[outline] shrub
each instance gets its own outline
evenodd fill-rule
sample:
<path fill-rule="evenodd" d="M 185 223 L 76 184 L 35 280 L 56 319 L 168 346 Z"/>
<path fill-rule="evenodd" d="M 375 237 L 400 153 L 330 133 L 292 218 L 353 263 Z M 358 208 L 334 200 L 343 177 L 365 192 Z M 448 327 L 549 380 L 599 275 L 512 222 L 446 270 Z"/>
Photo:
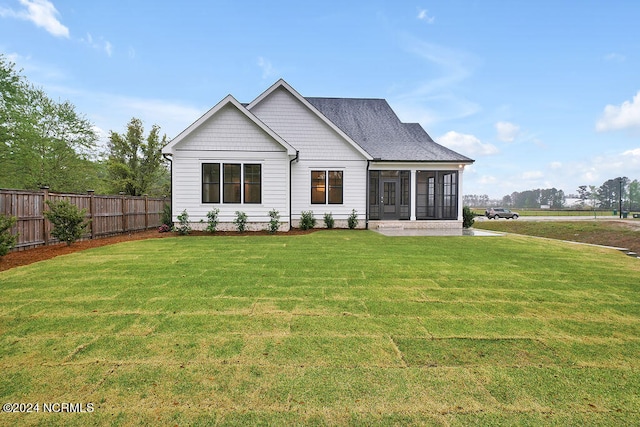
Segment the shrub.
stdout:
<path fill-rule="evenodd" d="M 165 203 L 163 207 L 163 209 L 161 217 L 161 223 L 168 226 L 171 229 L 173 226 L 172 214 L 171 205 L 166 203 Z"/>
<path fill-rule="evenodd" d="M 10 230 L 12 226 L 16 223 L 16 217 L 10 216 L 0 215 L 0 257 L 6 255 L 15 245 L 17 241 L 17 235 L 12 235 Z"/>
<path fill-rule="evenodd" d="M 248 219 L 247 214 L 241 211 L 235 211 L 236 217 L 233 221 L 237 228 L 237 231 L 241 233 L 247 230 L 246 229 Z"/>
<path fill-rule="evenodd" d="M 352 213 L 349 215 L 348 220 L 348 225 L 349 229 L 354 229 L 357 227 L 358 223 L 358 218 L 357 211 L 354 209 L 352 209 Z"/>
<path fill-rule="evenodd" d="M 311 229 L 315 226 L 316 222 L 316 220 L 314 216 L 312 211 L 302 211 L 301 213 L 300 222 L 300 226 L 299 224 L 300 229 L 305 230 Z"/>
<path fill-rule="evenodd" d="M 277 232 L 279 228 L 280 222 L 279 223 L 280 216 L 278 211 L 274 209 L 272 209 L 269 213 L 270 219 L 268 229 L 269 232 L 273 234 Z"/>
<path fill-rule="evenodd" d="M 179 224 L 175 229 L 180 235 L 188 235 L 191 231 L 191 227 L 189 221 L 189 216 L 185 208 L 181 214 L 177 216 L 177 217 Z"/>
<path fill-rule="evenodd" d="M 325 213 L 324 216 L 324 223 L 326 227 L 326 228 L 331 229 L 334 227 L 334 223 L 335 223 L 332 213 Z"/>
<path fill-rule="evenodd" d="M 214 208 L 214 209 L 210 211 L 206 214 L 207 218 L 207 224 L 206 231 L 211 233 L 215 233 L 219 222 L 218 218 L 219 210 L 218 208 Z"/>
<path fill-rule="evenodd" d="M 162 225 L 158 227 L 158 232 L 161 233 L 168 232 L 172 231 L 172 229 L 169 225 L 165 224 L 162 224 Z"/>
<path fill-rule="evenodd" d="M 475 215 L 470 207 L 464 205 L 463 210 L 463 226 L 464 228 L 468 228 L 472 227 L 475 221 Z"/>
<path fill-rule="evenodd" d="M 45 217 L 52 223 L 53 227 L 51 235 L 61 241 L 65 242 L 69 246 L 74 242 L 82 237 L 91 221 L 85 218 L 86 209 L 81 210 L 75 205 L 63 200 L 55 202 L 49 200 L 45 203 L 50 207 L 48 211 L 44 212 Z"/>

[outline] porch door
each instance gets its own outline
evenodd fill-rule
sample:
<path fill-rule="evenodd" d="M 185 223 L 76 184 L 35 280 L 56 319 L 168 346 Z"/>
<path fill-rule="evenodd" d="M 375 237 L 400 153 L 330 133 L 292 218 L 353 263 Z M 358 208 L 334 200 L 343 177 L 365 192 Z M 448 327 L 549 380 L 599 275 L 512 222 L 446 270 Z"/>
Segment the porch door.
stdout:
<path fill-rule="evenodd" d="M 398 178 L 389 179 L 384 177 L 381 181 L 382 189 L 382 199 L 381 201 L 383 206 L 382 213 L 382 219 L 385 220 L 399 219 L 399 199 L 400 193 L 399 191 Z"/>

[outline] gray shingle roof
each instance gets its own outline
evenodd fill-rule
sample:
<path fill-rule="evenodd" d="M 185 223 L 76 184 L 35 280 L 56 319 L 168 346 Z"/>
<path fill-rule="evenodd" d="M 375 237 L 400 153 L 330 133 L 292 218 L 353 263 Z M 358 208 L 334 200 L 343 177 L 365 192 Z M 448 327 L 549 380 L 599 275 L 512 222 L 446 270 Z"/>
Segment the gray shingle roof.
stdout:
<path fill-rule="evenodd" d="M 462 162 L 473 162 L 471 159 L 436 143 L 418 123 L 402 123 L 388 104 L 385 99 L 329 98 L 305 97 L 306 100 L 365 150 L 375 159 L 390 161 L 428 161 L 443 162 L 447 161 Z"/>

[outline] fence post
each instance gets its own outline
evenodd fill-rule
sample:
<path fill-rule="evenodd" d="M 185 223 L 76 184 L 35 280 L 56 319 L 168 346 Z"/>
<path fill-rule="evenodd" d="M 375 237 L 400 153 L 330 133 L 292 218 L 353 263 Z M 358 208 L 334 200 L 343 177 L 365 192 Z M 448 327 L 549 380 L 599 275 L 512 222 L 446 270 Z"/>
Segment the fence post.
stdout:
<path fill-rule="evenodd" d="M 49 243 L 50 224 L 43 213 L 48 210 L 47 202 L 49 199 L 49 186 L 43 186 L 39 189 L 43 190 L 42 207 L 42 224 L 43 242 L 46 247 Z"/>
<path fill-rule="evenodd" d="M 125 204 L 126 200 L 125 199 L 125 193 L 123 192 L 118 192 L 121 197 L 121 202 L 122 222 L 122 234 L 126 233 L 127 229 L 127 217 L 126 219 L 127 214 L 127 210 Z"/>
<path fill-rule="evenodd" d="M 95 201 L 94 196 L 95 190 L 87 190 L 87 192 L 90 198 L 89 207 L 89 217 L 91 221 L 90 226 L 90 239 L 94 239 L 95 237 L 95 220 L 94 216 L 95 210 Z"/>
<path fill-rule="evenodd" d="M 144 228 L 146 230 L 148 229 L 148 225 L 149 221 L 148 222 L 149 209 L 148 198 L 148 194 L 145 194 L 143 195 L 145 203 L 144 206 L 145 213 Z"/>

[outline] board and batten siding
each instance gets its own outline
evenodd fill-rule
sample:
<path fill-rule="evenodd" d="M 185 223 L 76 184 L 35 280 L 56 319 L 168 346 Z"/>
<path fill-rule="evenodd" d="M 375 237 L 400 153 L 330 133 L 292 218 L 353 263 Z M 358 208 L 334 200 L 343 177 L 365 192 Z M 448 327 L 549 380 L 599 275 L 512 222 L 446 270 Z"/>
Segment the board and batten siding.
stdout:
<path fill-rule="evenodd" d="M 207 221 L 206 214 L 215 208 L 219 209 L 219 223 L 231 223 L 236 216 L 235 211 L 245 212 L 250 223 L 265 223 L 269 221 L 268 211 L 274 209 L 280 212 L 280 222 L 289 223 L 289 158 L 286 149 L 232 105 L 224 107 L 174 147 L 172 162 L 173 196 L 173 221 L 177 223 L 177 216 L 186 210 L 192 223 L 197 224 L 200 220 Z M 261 164 L 262 203 L 258 204 L 202 203 L 202 163 L 222 163 Z"/>
<path fill-rule="evenodd" d="M 278 88 L 259 103 L 251 108 L 251 112 L 298 150 L 301 161 L 314 160 L 354 161 L 363 160 L 363 156 L 333 129 L 323 121 L 285 88 Z"/>

